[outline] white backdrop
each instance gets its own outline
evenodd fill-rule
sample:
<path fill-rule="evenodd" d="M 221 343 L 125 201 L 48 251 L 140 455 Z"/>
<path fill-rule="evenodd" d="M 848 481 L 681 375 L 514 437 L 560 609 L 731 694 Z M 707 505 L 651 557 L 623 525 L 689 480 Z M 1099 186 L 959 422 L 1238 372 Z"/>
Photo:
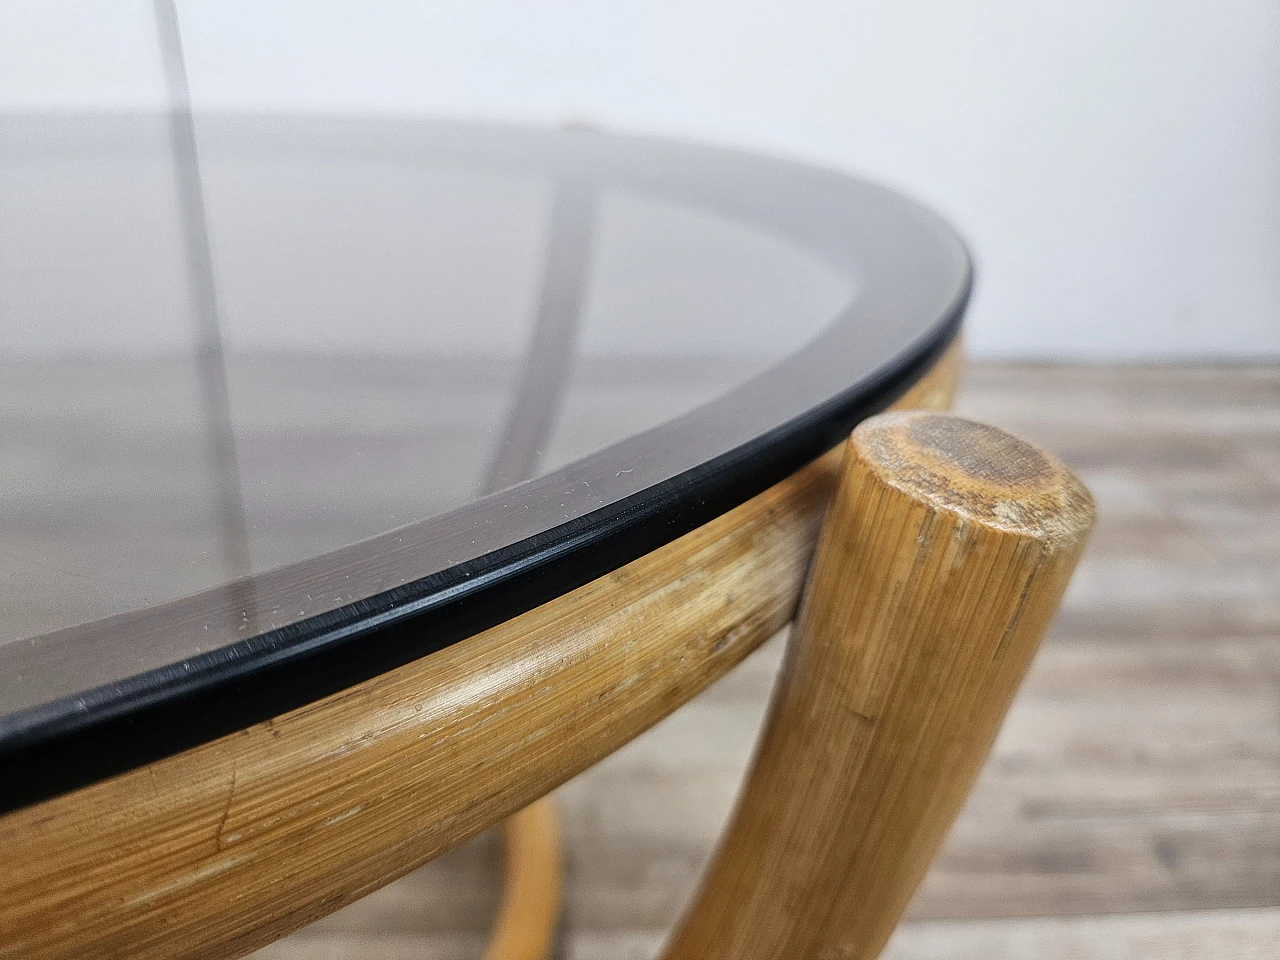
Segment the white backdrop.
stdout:
<path fill-rule="evenodd" d="M 652 0 L 402 0 L 338 3 L 315 0 L 178 0 L 196 109 L 377 111 L 551 121 L 582 119 L 625 130 L 649 130 L 803 157 L 891 182 L 937 207 L 967 235 L 979 260 L 980 284 L 971 317 L 971 347 L 986 356 L 1123 358 L 1280 355 L 1280 4 L 1272 0 L 1085 0 L 838 3 L 834 0 Z M 150 5 L 139 0 L 92 3 L 46 0 L 0 0 L 0 111 L 138 108 L 160 104 L 163 88 Z"/>

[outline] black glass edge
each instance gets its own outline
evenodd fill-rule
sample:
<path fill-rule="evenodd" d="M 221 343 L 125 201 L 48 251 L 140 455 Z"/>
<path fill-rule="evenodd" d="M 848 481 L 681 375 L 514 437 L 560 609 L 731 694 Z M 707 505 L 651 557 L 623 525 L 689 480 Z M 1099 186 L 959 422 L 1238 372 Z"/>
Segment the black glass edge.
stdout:
<path fill-rule="evenodd" d="M 957 335 L 973 284 L 971 266 L 959 295 L 932 330 L 890 364 L 844 390 L 825 403 L 704 464 L 481 559 L 190 660 L 184 676 L 160 669 L 11 716 L 0 749 L 0 813 L 17 809 L 152 762 L 276 716 L 443 649 L 602 576 L 682 536 L 750 499 L 838 444 L 858 421 L 886 409 L 926 372 Z M 544 575 L 554 565 L 555 578 Z"/>

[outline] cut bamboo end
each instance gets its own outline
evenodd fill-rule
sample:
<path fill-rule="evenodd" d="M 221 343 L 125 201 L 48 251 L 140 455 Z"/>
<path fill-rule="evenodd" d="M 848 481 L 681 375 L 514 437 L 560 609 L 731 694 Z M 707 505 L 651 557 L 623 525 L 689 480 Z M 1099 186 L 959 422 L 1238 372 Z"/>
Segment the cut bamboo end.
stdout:
<path fill-rule="evenodd" d="M 1094 505 L 1086 489 L 1058 460 L 1004 431 L 945 413 L 888 413 L 862 423 L 850 438 L 837 490 L 827 516 L 769 719 L 735 816 L 690 914 L 672 941 L 668 957 L 683 960 L 774 958 L 869 960 L 882 950 L 975 780 L 1036 649 L 1054 613 L 1093 524 Z"/>
<path fill-rule="evenodd" d="M 924 411 L 886 413 L 863 422 L 850 437 L 851 453 L 884 484 L 935 510 L 950 512 L 969 523 L 1065 546 L 1088 535 L 1095 519 L 1095 505 L 1087 489 L 1058 459 L 1005 430 L 961 417 Z"/>

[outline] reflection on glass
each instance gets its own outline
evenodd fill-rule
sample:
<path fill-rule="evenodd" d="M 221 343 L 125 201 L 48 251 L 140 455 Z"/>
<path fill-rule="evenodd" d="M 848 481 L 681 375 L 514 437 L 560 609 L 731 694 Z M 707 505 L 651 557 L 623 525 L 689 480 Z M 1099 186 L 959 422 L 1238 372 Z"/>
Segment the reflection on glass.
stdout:
<path fill-rule="evenodd" d="M 223 335 L 228 406 L 243 500 L 248 564 L 255 573 L 313 556 L 466 503 L 482 490 L 510 417 L 554 253 L 573 238 L 555 239 L 557 175 L 451 164 L 413 147 L 332 155 L 302 142 L 293 151 L 267 151 L 239 121 L 215 118 L 197 125 L 203 188 Z M 164 117 L 30 118 L 0 119 L 0 636 L 8 642 L 181 597 L 225 582 L 217 479 L 209 470 L 207 419 L 169 135 Z M 781 238 L 707 212 L 605 189 L 590 206 L 595 242 L 583 248 L 577 342 L 549 437 L 537 445 L 537 470 L 545 471 L 680 414 L 724 392 L 812 339 L 852 294 L 852 282 Z"/>

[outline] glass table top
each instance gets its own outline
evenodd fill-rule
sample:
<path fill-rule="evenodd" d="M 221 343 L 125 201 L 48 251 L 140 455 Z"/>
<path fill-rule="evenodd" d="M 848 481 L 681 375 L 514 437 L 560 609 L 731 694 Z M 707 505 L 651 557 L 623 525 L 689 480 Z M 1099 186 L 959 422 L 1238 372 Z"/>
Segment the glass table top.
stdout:
<path fill-rule="evenodd" d="M 207 117 L 195 121 L 195 156 L 185 155 L 169 115 L 0 117 L 0 748 L 31 749 L 157 698 L 181 700 L 261 661 L 308 672 L 311 652 L 362 637 L 371 667 L 340 675 L 353 681 L 430 649 L 378 654 L 377 638 L 401 618 L 427 615 L 470 591 L 488 591 L 489 620 L 516 614 L 684 531 L 644 525 L 684 497 L 702 497 L 721 513 L 826 448 L 859 417 L 891 401 L 950 337 L 968 294 L 969 266 L 962 245 L 939 220 L 899 196 L 837 174 L 742 154 L 580 129 L 544 130 L 375 118 Z M 588 563 L 556 547 L 585 529 L 635 544 Z M 515 576 L 541 584 L 507 603 L 501 587 Z M 344 683 L 330 677 L 297 701 Z M 473 618 L 434 644 L 482 625 Z"/>
<path fill-rule="evenodd" d="M 0 642 L 8 642 L 159 603 L 313 556 L 462 505 L 490 490 L 553 469 L 710 401 L 813 339 L 851 297 L 857 278 L 781 236 L 693 207 L 604 187 L 559 232 L 591 234 L 581 273 L 561 394 L 526 466 L 495 463 L 518 390 L 545 290 L 558 281 L 554 249 L 587 239 L 552 235 L 563 196 L 547 175 L 440 162 L 409 147 L 383 156 L 275 156 L 211 131 L 202 139 L 201 170 L 214 277 L 222 402 L 211 402 L 201 368 L 206 339 L 193 300 L 171 151 L 163 118 L 123 122 L 134 129 L 124 142 L 59 142 L 10 120 L 0 184 L 0 455 L 6 496 L 0 514 Z"/>

